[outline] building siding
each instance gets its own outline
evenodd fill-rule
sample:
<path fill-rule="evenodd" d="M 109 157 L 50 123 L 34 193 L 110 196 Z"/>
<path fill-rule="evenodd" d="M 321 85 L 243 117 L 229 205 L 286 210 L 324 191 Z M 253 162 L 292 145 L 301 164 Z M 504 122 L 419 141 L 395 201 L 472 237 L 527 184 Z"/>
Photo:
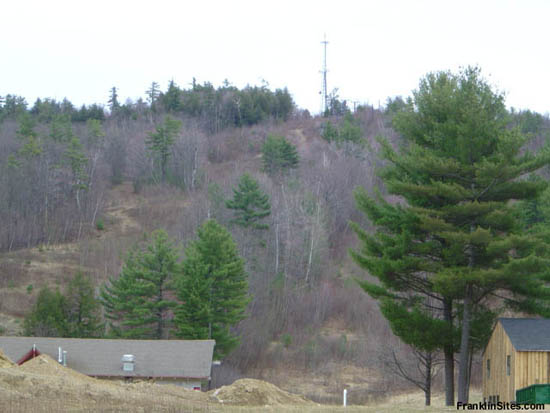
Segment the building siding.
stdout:
<path fill-rule="evenodd" d="M 483 356 L 483 364 L 482 368 L 483 380 L 483 399 L 488 400 L 490 396 L 498 396 L 499 401 L 509 402 L 515 400 L 515 390 L 516 384 L 514 379 L 517 368 L 517 359 L 515 350 L 509 338 L 506 334 L 500 322 L 498 322 L 492 334 Z M 511 356 L 510 375 L 507 375 L 507 363 L 506 356 Z M 487 360 L 490 360 L 490 378 L 487 378 Z"/>
<path fill-rule="evenodd" d="M 521 352 L 517 352 L 516 361 L 516 368 L 517 370 L 515 384 L 517 390 L 534 384 L 542 384 L 549 383 L 549 353 L 544 351 Z"/>

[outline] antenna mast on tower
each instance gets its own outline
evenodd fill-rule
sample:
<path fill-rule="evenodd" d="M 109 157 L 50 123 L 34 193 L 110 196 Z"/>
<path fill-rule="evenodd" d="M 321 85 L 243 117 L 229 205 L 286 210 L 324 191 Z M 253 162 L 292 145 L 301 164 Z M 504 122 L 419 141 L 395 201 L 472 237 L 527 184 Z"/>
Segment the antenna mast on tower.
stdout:
<path fill-rule="evenodd" d="M 323 58 L 323 67 L 321 72 L 322 74 L 322 91 L 321 114 L 324 115 L 327 111 L 329 107 L 329 100 L 327 86 L 327 61 L 326 57 L 327 45 L 329 43 L 326 39 L 326 33 L 324 39 L 321 43 L 323 46 L 324 51 Z"/>

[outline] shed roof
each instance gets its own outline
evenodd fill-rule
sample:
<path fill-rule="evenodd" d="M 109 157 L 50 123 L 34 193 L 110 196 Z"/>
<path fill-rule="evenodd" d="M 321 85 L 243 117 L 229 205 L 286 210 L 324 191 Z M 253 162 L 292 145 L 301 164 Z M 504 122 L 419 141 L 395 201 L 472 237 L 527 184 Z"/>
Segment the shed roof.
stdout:
<path fill-rule="evenodd" d="M 520 318 L 498 318 L 506 333 L 510 339 L 516 351 L 550 351 L 550 319 Z"/>
<path fill-rule="evenodd" d="M 18 360 L 30 350 L 34 344 L 41 353 L 46 354 L 57 360 L 58 354 L 58 347 L 67 352 L 67 366 L 86 375 L 110 377 L 159 377 L 208 379 L 210 375 L 215 340 L 129 340 L 107 339 L 45 338 L 39 337 L 6 337 L 0 336 L 0 348 L 11 360 Z M 131 354 L 135 356 L 135 368 L 133 372 L 123 371 L 121 358 L 126 354 Z"/>

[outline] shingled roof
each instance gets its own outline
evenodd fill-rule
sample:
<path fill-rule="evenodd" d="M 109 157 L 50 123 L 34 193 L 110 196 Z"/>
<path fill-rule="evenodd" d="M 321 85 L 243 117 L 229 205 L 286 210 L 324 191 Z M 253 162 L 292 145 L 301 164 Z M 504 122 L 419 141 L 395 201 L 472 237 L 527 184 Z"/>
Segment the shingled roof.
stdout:
<path fill-rule="evenodd" d="M 58 347 L 67 352 L 67 367 L 71 368 L 86 375 L 100 377 L 142 377 L 196 379 L 208 379 L 210 375 L 215 340 L 130 340 L 96 339 L 53 338 L 31 337 L 0 337 L 0 349 L 12 360 L 17 361 L 36 345 L 37 350 L 57 360 L 58 356 Z M 131 354 L 135 356 L 135 368 L 133 372 L 123 371 L 121 359 L 124 354 Z"/>
<path fill-rule="evenodd" d="M 550 319 L 518 318 L 500 318 L 499 320 L 512 343 L 516 351 L 550 351 Z"/>

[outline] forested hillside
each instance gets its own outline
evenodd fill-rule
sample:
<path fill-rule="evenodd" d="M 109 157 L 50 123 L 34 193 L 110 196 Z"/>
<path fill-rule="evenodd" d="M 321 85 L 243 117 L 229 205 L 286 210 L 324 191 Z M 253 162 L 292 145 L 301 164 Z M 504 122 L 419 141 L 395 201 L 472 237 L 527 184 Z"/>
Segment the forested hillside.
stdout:
<path fill-rule="evenodd" d="M 353 113 L 345 103 L 334 99 L 325 117 L 315 117 L 295 106 L 288 89 L 271 90 L 266 86 L 238 89 L 227 82 L 219 88 L 194 82 L 187 90 L 171 82 L 164 91 L 154 82 L 147 88 L 145 100 L 119 102 L 116 88 L 111 89 L 107 105 L 92 104 L 76 108 L 67 100 L 40 99 L 30 106 L 21 97 L 6 95 L 0 104 L 0 329 L 4 334 L 176 338 L 204 338 L 201 334 L 217 334 L 222 365 L 215 368 L 213 385 L 225 384 L 243 376 L 266 378 L 319 400 L 334 400 L 344 385 L 351 389 L 350 398 L 358 402 L 407 385 L 390 372 L 391 346 L 399 357 L 412 354 L 392 333 L 376 302 L 359 288 L 353 278 L 373 280 L 350 260 L 347 249 L 358 246 L 350 220 L 369 230 L 371 224 L 356 207 L 353 192 L 359 185 L 372 195 L 379 191 L 392 205 L 403 200 L 389 195 L 376 172 L 382 165 L 379 136 L 385 136 L 396 149 L 403 143 L 391 127 L 393 117 L 408 104 L 401 98 L 390 99 L 382 109 L 359 105 Z M 146 297 L 157 304 L 146 308 L 156 317 L 123 322 L 132 309 L 119 305 L 125 277 L 135 279 L 162 250 L 166 271 L 152 281 L 164 292 Z M 235 278 L 217 278 L 232 291 L 237 291 L 231 302 L 234 318 L 214 319 L 215 308 L 203 305 L 209 293 L 194 274 L 206 267 Z M 512 112 L 509 125 L 535 137 L 528 149 L 536 149 L 544 143 L 550 130 L 548 119 L 533 112 Z M 525 221 L 541 219 L 540 205 L 532 204 Z M 85 322 L 78 311 L 85 297 L 88 308 Z M 209 320 L 195 329 L 191 320 Z M 51 310 L 60 316 L 39 317 Z M 181 271 L 189 276 L 179 280 Z"/>

